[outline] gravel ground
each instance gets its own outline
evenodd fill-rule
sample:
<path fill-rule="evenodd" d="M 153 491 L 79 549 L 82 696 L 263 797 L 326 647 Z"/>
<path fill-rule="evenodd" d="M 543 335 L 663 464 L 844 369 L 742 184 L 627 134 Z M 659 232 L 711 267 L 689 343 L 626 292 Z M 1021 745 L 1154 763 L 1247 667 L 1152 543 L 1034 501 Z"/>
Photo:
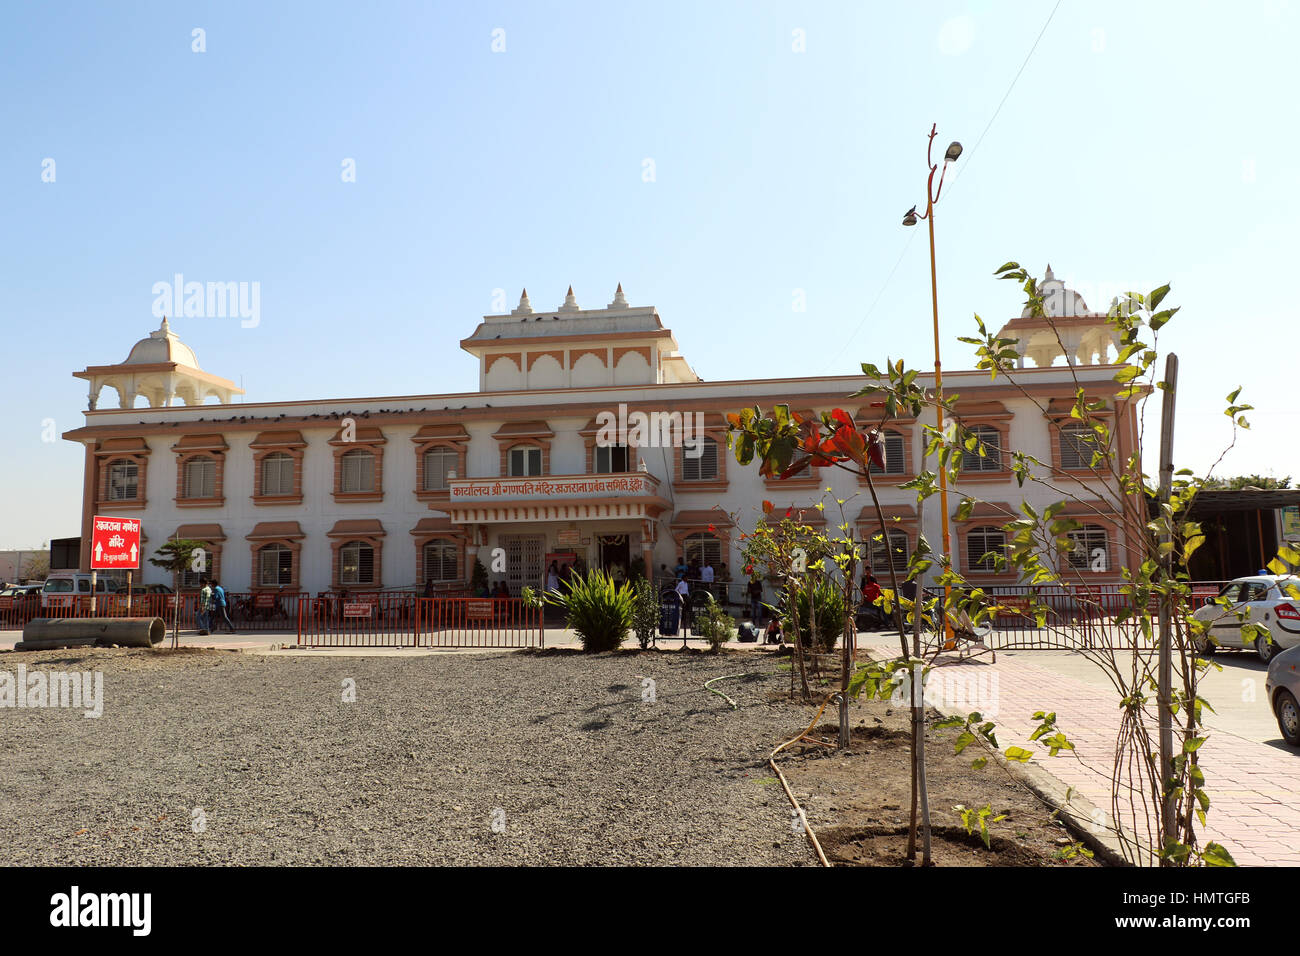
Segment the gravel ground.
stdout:
<path fill-rule="evenodd" d="M 789 684 L 773 659 L 759 653 L 578 655 L 513 653 L 392 658 L 294 658 L 207 651 L 86 650 L 0 654 L 0 670 L 101 670 L 104 682 L 104 716 L 87 720 L 78 709 L 0 709 L 0 862 L 7 864 L 157 865 L 678 864 L 804 865 L 816 862 L 804 836 L 793 831 L 788 803 L 764 761 L 773 746 L 804 726 L 804 710 L 769 700 Z M 746 674 L 719 686 L 740 703 L 738 712 L 701 687 L 712 676 Z M 642 702 L 642 677 L 655 680 L 656 702 Z M 341 700 L 347 679 L 355 680 L 356 702 Z"/>

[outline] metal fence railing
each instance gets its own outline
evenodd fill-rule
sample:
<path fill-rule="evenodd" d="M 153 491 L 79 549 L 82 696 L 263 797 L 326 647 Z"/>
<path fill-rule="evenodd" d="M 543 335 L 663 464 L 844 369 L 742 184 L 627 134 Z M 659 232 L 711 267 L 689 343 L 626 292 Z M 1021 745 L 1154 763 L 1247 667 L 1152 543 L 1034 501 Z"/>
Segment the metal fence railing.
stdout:
<path fill-rule="evenodd" d="M 97 594 L 93 612 L 89 594 L 52 594 L 44 596 L 46 606 L 42 607 L 42 594 L 18 598 L 0 597 L 0 630 L 20 630 L 30 621 L 36 618 L 158 616 L 171 626 L 179 604 L 179 627 L 186 630 L 198 627 L 199 593 L 190 591 L 179 594 L 132 594 L 129 599 L 125 593 Z M 285 592 L 228 593 L 227 614 L 235 631 L 262 631 L 291 630 L 296 628 L 298 594 Z M 212 628 L 226 629 L 225 620 L 214 609 Z"/>
<path fill-rule="evenodd" d="M 985 588 L 985 604 L 998 608 L 991 619 L 992 631 L 983 642 L 993 649 L 1058 649 L 1131 648 L 1142 638 L 1136 625 L 1121 623 L 1120 617 L 1133 606 L 1133 596 L 1124 593 L 1122 584 L 1087 584 L 1043 587 L 1000 585 Z M 1218 594 L 1225 582 L 1193 582 L 1191 600 L 1194 609 Z M 926 599 L 939 598 L 942 606 L 943 589 L 926 588 Z M 1044 613 L 1041 625 L 1038 611 Z M 1147 610 L 1156 611 L 1153 604 Z"/>
<path fill-rule="evenodd" d="M 540 647 L 544 645 L 543 609 L 526 604 L 519 598 L 418 597 L 413 595 L 377 595 L 305 597 L 298 600 L 298 645 L 322 647 L 378 646 L 397 647 Z"/>

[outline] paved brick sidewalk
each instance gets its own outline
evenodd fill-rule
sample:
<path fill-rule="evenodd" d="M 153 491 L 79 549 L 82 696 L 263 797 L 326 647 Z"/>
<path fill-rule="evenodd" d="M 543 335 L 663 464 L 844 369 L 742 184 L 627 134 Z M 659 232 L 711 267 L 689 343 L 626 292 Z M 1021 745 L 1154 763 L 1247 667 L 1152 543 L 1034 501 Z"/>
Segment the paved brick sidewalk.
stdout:
<path fill-rule="evenodd" d="M 1034 762 L 1099 808 L 1110 812 L 1110 768 L 1121 715 L 1113 691 L 1054 671 L 1017 656 L 1002 654 L 994 665 L 985 657 L 937 672 L 945 679 L 960 674 L 967 686 L 995 691 L 998 742 L 1003 750 L 1015 744 L 1035 751 Z M 1292 753 L 1216 728 L 1214 715 L 1208 717 L 1209 738 L 1199 753 L 1211 802 L 1207 829 L 1200 834 L 1201 845 L 1211 839 L 1225 846 L 1239 865 L 1300 865 L 1300 821 L 1295 812 L 1300 803 L 1300 760 Z M 1075 745 L 1079 760 L 1071 756 L 1048 757 L 1046 750 L 1027 741 L 1036 724 L 1031 717 L 1038 710 L 1056 711 L 1057 725 Z M 988 701 L 970 700 L 971 706 L 940 707 L 947 712 L 967 712 L 987 707 Z M 891 645 L 870 641 L 877 651 L 895 653 Z"/>

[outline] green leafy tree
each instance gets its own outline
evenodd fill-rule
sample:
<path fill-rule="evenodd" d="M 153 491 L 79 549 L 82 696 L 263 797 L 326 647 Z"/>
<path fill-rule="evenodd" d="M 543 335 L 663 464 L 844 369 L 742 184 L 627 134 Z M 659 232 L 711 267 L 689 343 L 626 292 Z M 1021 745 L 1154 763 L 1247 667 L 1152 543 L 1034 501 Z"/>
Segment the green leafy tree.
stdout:
<path fill-rule="evenodd" d="M 1120 354 L 1110 390 L 1081 382 L 1072 365 L 1074 399 L 1064 423 L 1020 380 L 1017 341 L 990 332 L 976 315 L 977 336 L 961 338 L 976 348 L 978 366 L 1037 406 L 1055 430 L 1067 427 L 1088 461 L 1083 474 L 1069 473 L 1022 450 L 1003 449 L 1016 482 L 1049 488 L 1060 499 L 1038 510 L 1026 502 L 1000 520 L 1008 547 L 980 558 L 992 571 L 1011 572 L 1028 590 L 1027 606 L 1008 606 L 984 588 L 967 581 L 948 555 L 918 548 L 906 572 L 914 582 L 933 568 L 933 585 L 948 592 L 941 608 L 937 597 L 908 602 L 899 595 L 900 579 L 892 567 L 882 603 L 893 608 L 900 638 L 900 658 L 860 665 L 850 682 L 852 693 L 887 697 L 903 686 L 913 688 L 913 714 L 917 714 L 926 670 L 938 665 L 947 620 L 972 628 L 1014 615 L 1096 662 L 1117 690 L 1122 720 L 1110 770 L 1112 828 L 1131 860 L 1141 863 L 1231 865 L 1229 852 L 1212 841 L 1201 847 L 1197 830 L 1204 827 L 1210 801 L 1197 755 L 1207 736 L 1199 678 L 1209 664 L 1198 651 L 1210 639 L 1205 625 L 1194 619 L 1187 562 L 1205 536 L 1188 515 L 1197 494 L 1211 478 L 1184 471 L 1172 475 L 1154 513 L 1146 507 L 1152 480 L 1142 471 L 1142 439 L 1121 448 L 1111 423 L 1174 385 L 1157 374 L 1159 331 L 1179 310 L 1164 306 L 1168 285 L 1145 294 L 1129 293 L 1113 302 L 1107 317 Z M 757 461 L 763 476 L 785 479 L 810 469 L 839 468 L 865 479 L 882 528 L 885 524 L 871 475 L 871 464 L 880 465 L 881 430 L 893 417 L 932 418 L 937 404 L 944 426 L 924 426 L 927 460 L 943 471 L 958 500 L 956 520 L 969 517 L 976 506 L 997 507 L 960 488 L 962 456 L 987 454 L 980 435 L 963 427 L 953 393 L 938 399 L 901 360 L 861 365 L 867 384 L 851 398 L 871 396 L 880 419 L 860 423 L 841 408 L 807 420 L 780 404 L 767 413 L 755 407 L 728 416 L 732 449 L 741 465 Z M 1099 598 L 1069 556 L 1078 550 L 1081 524 L 1066 508 L 1100 497 L 1136 558 L 1127 560 L 1118 594 Z M 1082 647 L 1058 608 L 1040 597 L 1041 590 L 1065 587 L 1088 616 L 1104 621 L 1110 640 Z M 973 714 L 942 723 L 962 728 L 957 748 L 976 747 L 980 767 L 997 746 L 992 722 Z M 1025 294 L 1027 314 L 1057 325 L 1045 312 L 1037 280 L 1012 261 L 994 275 L 1019 283 Z M 1168 693 L 1160 692 L 1153 649 L 1161 616 L 1170 630 L 1174 682 Z M 1051 714 L 1042 713 L 1034 741 L 1048 753 L 1079 757 Z M 939 490 L 938 471 L 927 469 L 902 486 L 915 492 L 918 509 Z M 1249 427 L 1238 388 L 1228 395 L 1225 410 L 1236 431 Z M 1284 547 L 1270 567 L 1277 574 L 1300 562 L 1300 554 Z M 1163 718 L 1174 723 L 1174 746 L 1163 753 L 1156 729 Z M 924 758 L 914 723 L 913 771 L 924 781 Z M 1034 752 L 1014 746 L 1001 755 L 1012 763 L 1032 759 Z M 910 649 L 902 625 L 902 611 L 908 612 L 914 634 Z M 923 648 L 919 633 L 929 620 L 931 635 Z"/>
<path fill-rule="evenodd" d="M 156 550 L 157 557 L 150 558 L 150 563 L 171 573 L 173 580 L 173 589 L 175 596 L 172 627 L 173 633 L 172 648 L 178 647 L 179 615 L 181 600 L 179 581 L 180 574 L 194 568 L 196 556 L 205 549 L 205 544 L 200 541 L 185 539 L 173 539 L 165 543 Z"/>

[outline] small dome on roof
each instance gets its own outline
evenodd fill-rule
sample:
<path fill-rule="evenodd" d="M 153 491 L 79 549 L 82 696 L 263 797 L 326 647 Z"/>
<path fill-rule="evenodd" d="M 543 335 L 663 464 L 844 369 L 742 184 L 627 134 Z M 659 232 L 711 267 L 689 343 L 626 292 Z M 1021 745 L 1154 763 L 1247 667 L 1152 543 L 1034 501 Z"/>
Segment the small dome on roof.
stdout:
<path fill-rule="evenodd" d="M 167 319 L 163 317 L 160 327 L 145 338 L 137 342 L 132 348 L 122 365 L 137 365 L 167 363 L 175 363 L 197 369 L 201 368 L 193 351 L 180 340 L 170 329 Z"/>
<path fill-rule="evenodd" d="M 1049 263 L 1043 279 L 1038 286 L 1038 291 L 1043 299 L 1043 310 L 1047 317 L 1056 318 L 1078 317 L 1091 314 L 1080 293 L 1066 287 L 1062 281 L 1056 278 Z M 1030 309 L 1026 307 L 1022 312 L 1021 318 L 1032 318 Z"/>

